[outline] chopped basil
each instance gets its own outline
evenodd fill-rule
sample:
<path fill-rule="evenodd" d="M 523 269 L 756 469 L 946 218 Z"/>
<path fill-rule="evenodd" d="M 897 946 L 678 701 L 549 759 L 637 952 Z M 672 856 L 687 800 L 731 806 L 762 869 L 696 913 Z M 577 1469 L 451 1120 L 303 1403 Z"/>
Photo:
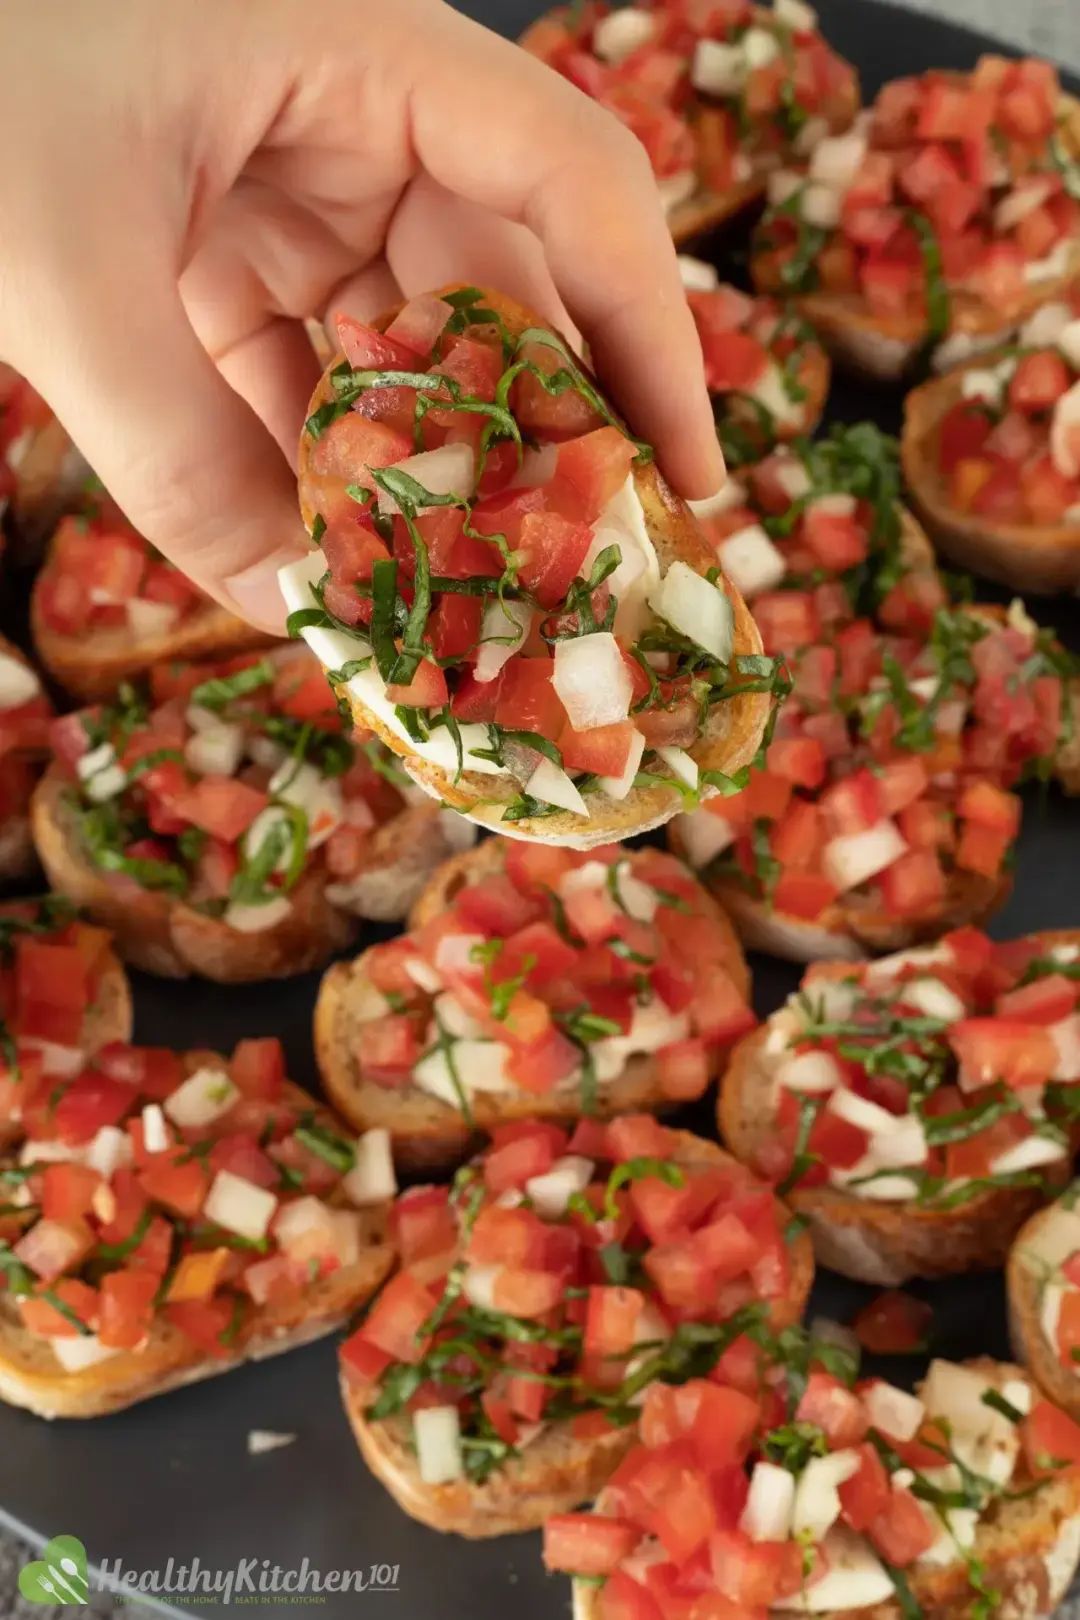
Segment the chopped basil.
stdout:
<path fill-rule="evenodd" d="M 215 677 L 201 683 L 192 690 L 189 701 L 194 705 L 219 712 L 237 699 L 273 683 L 275 671 L 273 664 L 265 658 L 226 677 Z"/>
<path fill-rule="evenodd" d="M 302 1123 L 298 1124 L 293 1134 L 298 1142 L 341 1174 L 348 1172 L 355 1165 L 355 1150 L 350 1142 L 329 1128 L 306 1118 Z"/>

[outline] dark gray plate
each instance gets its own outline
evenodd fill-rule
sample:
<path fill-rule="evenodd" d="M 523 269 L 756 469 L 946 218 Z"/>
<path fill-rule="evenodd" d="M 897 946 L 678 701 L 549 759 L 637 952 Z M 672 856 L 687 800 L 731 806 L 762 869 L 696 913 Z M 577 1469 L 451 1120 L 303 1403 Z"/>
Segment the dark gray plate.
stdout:
<path fill-rule="evenodd" d="M 256 1583 L 265 1569 L 357 1571 L 368 1590 L 313 1599 L 328 1620 L 385 1609 L 419 1620 L 461 1614 L 473 1620 L 544 1620 L 567 1611 L 568 1588 L 542 1571 L 536 1535 L 472 1544 L 424 1530 L 402 1514 L 361 1462 L 338 1404 L 334 1346 L 326 1343 L 171 1394 L 109 1419 L 49 1425 L 0 1404 L 0 1519 L 39 1545 L 60 1532 L 83 1539 L 93 1566 L 165 1573 L 198 1558 L 200 1570 L 232 1572 L 242 1563 Z M 199 983 L 175 984 L 136 976 L 137 1038 L 160 1044 L 230 1046 L 243 1035 L 276 1034 L 284 1039 L 296 1081 L 317 1088 L 309 1034 L 316 979 L 227 990 Z M 952 26 L 867 0 L 820 0 L 830 41 L 860 67 L 867 96 L 886 79 L 932 66 L 968 68 L 991 42 Z M 1053 790 L 1044 808 L 1029 803 L 1013 900 L 994 924 L 998 937 L 1080 921 L 1080 871 L 1076 858 L 1077 816 Z M 924 1290 L 935 1307 L 935 1349 L 953 1356 L 1006 1352 L 1002 1290 L 997 1276 L 977 1276 Z M 891 430 L 898 423 L 898 396 L 841 383 L 835 391 L 830 414 L 848 420 L 871 416 Z M 512 36 L 540 10 L 538 0 L 469 0 L 463 9 Z M 797 971 L 784 963 L 755 961 L 756 1009 L 766 1015 L 796 985 Z M 867 1289 L 825 1276 L 816 1288 L 815 1308 L 844 1320 Z M 173 1614 L 214 1616 L 223 1608 L 211 1585 L 183 1597 L 140 1593 Z M 304 1595 L 261 1598 L 237 1585 L 231 1606 L 264 1618 L 304 1601 Z M 256 1427 L 296 1434 L 295 1445 L 261 1457 L 247 1456 L 247 1434 Z M 1049 614 L 1074 646 L 1080 645 L 1080 616 L 1072 603 Z M 886 1374 L 904 1382 L 918 1371 L 910 1362 L 882 1366 Z"/>

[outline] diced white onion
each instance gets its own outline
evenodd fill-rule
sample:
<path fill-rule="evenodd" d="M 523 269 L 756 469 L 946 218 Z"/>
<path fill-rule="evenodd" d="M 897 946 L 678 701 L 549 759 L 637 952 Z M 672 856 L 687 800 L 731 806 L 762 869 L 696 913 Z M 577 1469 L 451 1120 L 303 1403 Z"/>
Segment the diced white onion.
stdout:
<path fill-rule="evenodd" d="M 423 451 L 396 464 L 392 471 L 406 475 L 413 479 L 432 495 L 455 495 L 467 497 L 474 493 L 476 481 L 476 457 L 471 445 L 451 442 L 431 451 Z M 397 514 L 400 509 L 396 500 L 380 487 L 377 492 L 378 510 L 384 515 Z"/>
<path fill-rule="evenodd" d="M 265 1237 L 279 1202 L 273 1193 L 227 1170 L 218 1170 L 211 1185 L 202 1211 L 206 1219 L 252 1241 L 258 1241 Z"/>
<path fill-rule="evenodd" d="M 462 1477 L 463 1469 L 459 1414 L 456 1406 L 448 1406 L 422 1408 L 413 1414 L 413 1428 L 420 1477 L 424 1484 L 432 1486 L 448 1483 Z"/>
<path fill-rule="evenodd" d="M 748 599 L 773 588 L 781 582 L 786 572 L 786 561 L 760 524 L 752 524 L 732 534 L 718 544 L 717 553 L 722 569 L 743 596 Z"/>
<path fill-rule="evenodd" d="M 587 818 L 589 814 L 587 805 L 570 777 L 550 760 L 543 757 L 526 784 L 526 792 L 533 798 Z"/>
<path fill-rule="evenodd" d="M 184 750 L 185 762 L 198 774 L 231 777 L 239 766 L 244 753 L 245 732 L 241 724 L 218 723 L 215 727 L 196 731 L 187 740 Z"/>
<path fill-rule="evenodd" d="M 566 1155 L 554 1161 L 548 1171 L 527 1180 L 524 1190 L 543 1219 L 556 1219 L 564 1214 L 571 1196 L 582 1191 L 591 1181 L 594 1171 L 593 1160 L 577 1155 Z"/>
<path fill-rule="evenodd" d="M 624 768 L 620 776 L 602 776 L 598 779 L 600 788 L 609 797 L 616 800 L 622 800 L 626 798 L 633 787 L 645 748 L 645 737 L 636 729 L 630 741 L 630 746 Z"/>
<path fill-rule="evenodd" d="M 390 1133 L 386 1128 L 373 1128 L 363 1133 L 356 1141 L 354 1163 L 342 1178 L 341 1187 L 345 1196 L 358 1207 L 364 1207 L 388 1201 L 396 1195 L 397 1185 L 393 1161 Z"/>
<path fill-rule="evenodd" d="M 863 1404 L 871 1425 L 890 1438 L 906 1442 L 914 1438 L 924 1420 L 926 1408 L 919 1398 L 882 1380 L 873 1380 L 863 1393 Z"/>
<path fill-rule="evenodd" d="M 859 833 L 841 835 L 829 841 L 823 850 L 823 863 L 826 874 L 842 892 L 857 887 L 890 866 L 906 852 L 908 845 L 892 821 L 884 820 Z"/>
<path fill-rule="evenodd" d="M 291 913 L 291 902 L 286 896 L 278 896 L 262 904 L 250 904 L 234 901 L 229 903 L 223 916 L 225 924 L 241 934 L 257 934 L 278 926 Z"/>
<path fill-rule="evenodd" d="M 37 676 L 31 667 L 20 659 L 10 654 L 0 652 L 0 709 L 7 710 L 29 702 L 40 693 L 41 687 Z"/>
<path fill-rule="evenodd" d="M 226 1072 L 219 1068 L 204 1067 L 197 1070 L 179 1085 L 164 1102 L 164 1111 L 172 1121 L 182 1129 L 197 1129 L 207 1125 L 226 1114 L 241 1094 Z"/>
<path fill-rule="evenodd" d="M 603 631 L 576 637 L 564 637 L 556 642 L 552 683 L 573 728 L 581 732 L 620 722 L 627 718 L 633 694 L 632 679 L 615 636 L 611 632 Z"/>
<path fill-rule="evenodd" d="M 709 96 L 728 97 L 738 93 L 746 76 L 747 67 L 745 55 L 740 45 L 727 44 L 714 40 L 702 39 L 697 42 L 691 63 L 690 76 L 693 87 Z"/>
<path fill-rule="evenodd" d="M 718 271 L 713 265 L 689 255 L 679 255 L 677 260 L 683 285 L 687 291 L 707 292 L 716 290 L 719 284 Z"/>
<path fill-rule="evenodd" d="M 70 1336 L 50 1336 L 48 1341 L 56 1358 L 67 1373 L 74 1374 L 81 1373 L 119 1353 L 115 1348 L 104 1346 L 95 1334 Z"/>
<path fill-rule="evenodd" d="M 508 600 L 490 602 L 485 607 L 481 622 L 480 645 L 477 651 L 474 672 L 476 680 L 481 683 L 494 681 L 504 666 L 520 649 L 531 627 L 534 611 L 526 603 Z"/>
<path fill-rule="evenodd" d="M 656 28 L 655 13 L 633 6 L 624 6 L 600 18 L 593 31 L 593 50 L 600 59 L 616 66 L 652 38 Z"/>
<path fill-rule="evenodd" d="M 868 148 L 868 139 L 858 132 L 826 137 L 817 144 L 810 157 L 809 174 L 812 180 L 844 192 L 852 186 L 865 160 Z"/>
<path fill-rule="evenodd" d="M 672 773 L 694 790 L 698 788 L 700 777 L 699 766 L 683 748 L 672 746 L 656 747 L 655 752 Z"/>
<path fill-rule="evenodd" d="M 154 601 L 139 597 L 133 597 L 125 604 L 129 626 L 133 634 L 140 639 L 149 639 L 168 634 L 179 620 L 180 608 L 176 603 Z"/>
<path fill-rule="evenodd" d="M 786 1089 L 808 1094 L 824 1094 L 834 1091 L 841 1084 L 841 1071 L 836 1061 L 828 1052 L 813 1049 L 800 1053 L 795 1053 L 785 1057 L 776 1067 L 775 1076 L 777 1083 Z"/>
<path fill-rule="evenodd" d="M 766 1461 L 759 1461 L 754 1464 L 747 1499 L 738 1526 L 753 1542 L 784 1542 L 790 1533 L 795 1496 L 795 1478 L 788 1470 Z"/>
<path fill-rule="evenodd" d="M 734 632 L 734 617 L 731 604 L 723 590 L 697 574 L 683 561 L 675 560 L 649 598 L 649 605 L 657 615 L 720 662 L 725 664 L 731 657 Z"/>

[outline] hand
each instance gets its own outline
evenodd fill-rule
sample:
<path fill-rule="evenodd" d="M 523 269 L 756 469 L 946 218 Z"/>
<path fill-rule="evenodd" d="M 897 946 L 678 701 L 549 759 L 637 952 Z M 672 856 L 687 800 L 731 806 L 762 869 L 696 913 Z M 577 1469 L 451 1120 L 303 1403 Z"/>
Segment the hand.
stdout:
<path fill-rule="evenodd" d="M 301 319 L 344 309 L 361 316 L 446 280 L 487 281 L 581 327 L 601 376 L 637 433 L 653 442 L 668 476 L 689 497 L 711 494 L 723 477 L 695 333 L 650 169 L 640 145 L 610 116 L 533 58 L 434 0 L 79 0 L 7 0 L 0 18 L 0 352 L 38 387 L 136 527 L 219 601 L 269 629 L 282 627 L 275 571 L 304 547 L 290 465 L 317 367 Z"/>

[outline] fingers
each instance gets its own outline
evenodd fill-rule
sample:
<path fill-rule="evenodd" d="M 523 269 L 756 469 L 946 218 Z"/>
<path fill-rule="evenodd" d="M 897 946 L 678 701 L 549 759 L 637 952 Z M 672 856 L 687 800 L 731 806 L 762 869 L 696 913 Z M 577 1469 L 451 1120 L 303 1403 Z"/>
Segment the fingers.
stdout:
<path fill-rule="evenodd" d="M 575 341 L 577 336 L 550 272 L 539 239 L 528 228 L 505 219 L 476 204 L 465 201 L 422 173 L 412 182 L 395 213 L 388 235 L 387 252 L 397 279 L 407 295 L 455 281 L 496 288 L 532 308 Z"/>
<path fill-rule="evenodd" d="M 310 334 L 303 322 L 285 319 L 273 319 L 216 359 L 218 368 L 231 387 L 251 406 L 275 440 L 289 464 L 295 469 L 298 443 L 308 404 L 322 368 Z"/>
<path fill-rule="evenodd" d="M 637 433 L 651 441 L 670 480 L 690 498 L 712 494 L 723 480 L 723 464 L 704 381 L 700 345 L 681 284 L 674 250 L 645 150 L 615 119 L 543 64 L 456 13 L 446 11 L 429 33 L 426 50 L 417 53 L 410 105 L 412 142 L 422 165 L 444 188 L 527 226 L 540 239 L 555 286 L 591 346 L 598 372 Z"/>
<path fill-rule="evenodd" d="M 169 268 L 169 255 L 145 241 L 138 274 L 118 275 L 116 258 L 96 263 L 90 245 L 70 272 L 61 265 L 50 280 L 38 280 L 28 301 L 21 359 L 71 435 L 135 526 L 215 599 L 265 629 L 281 630 L 284 617 L 275 569 L 305 551 L 292 474 L 283 455 L 255 414 L 223 378 L 191 329 Z M 257 367 L 281 362 L 271 343 L 246 357 Z M 102 228 L 98 238 L 103 247 L 121 238 Z"/>
<path fill-rule="evenodd" d="M 346 313 L 361 321 L 370 322 L 402 301 L 404 294 L 402 288 L 386 260 L 380 257 L 352 275 L 345 278 L 332 289 L 322 307 L 323 318 L 329 332 L 331 345 L 337 347 L 333 326 L 334 317 L 339 313 Z M 424 289 L 436 282 L 424 282 Z"/>

